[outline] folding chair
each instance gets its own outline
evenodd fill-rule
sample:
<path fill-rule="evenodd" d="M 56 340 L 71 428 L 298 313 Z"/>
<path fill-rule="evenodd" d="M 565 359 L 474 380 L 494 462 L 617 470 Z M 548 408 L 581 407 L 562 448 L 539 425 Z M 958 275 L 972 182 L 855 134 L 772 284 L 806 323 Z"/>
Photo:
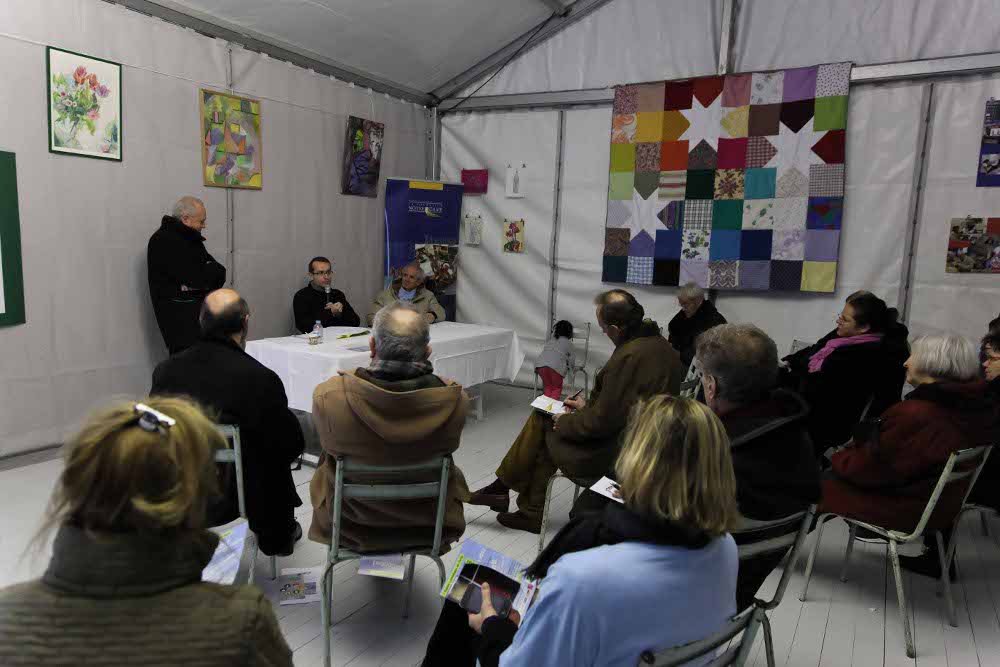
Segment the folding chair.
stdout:
<path fill-rule="evenodd" d="M 696 365 L 696 361 L 693 359 L 689 367 L 686 375 L 680 386 L 679 397 L 692 398 L 696 398 L 704 372 Z"/>
<path fill-rule="evenodd" d="M 215 454 L 215 463 L 220 464 L 232 464 L 235 468 L 239 516 L 248 521 L 245 502 L 244 479 L 240 433 L 239 427 L 230 425 L 217 424 L 216 429 L 231 445 L 231 449 L 218 450 Z M 258 541 L 255 534 L 251 533 L 253 558 L 252 556 L 249 574 L 249 581 L 253 583 L 257 554 L 259 550 Z M 270 556 L 271 577 L 272 581 L 277 578 L 276 565 L 276 556 Z"/>
<path fill-rule="evenodd" d="M 748 660 L 756 637 L 757 629 L 767 620 L 763 609 L 756 606 L 751 606 L 731 618 L 719 632 L 701 640 L 655 652 L 645 651 L 640 656 L 638 667 L 672 667 L 686 665 L 698 658 L 715 657 L 708 663 L 698 663 L 713 667 L 743 666 Z M 722 655 L 716 655 L 717 650 L 728 643 L 729 647 Z"/>
<path fill-rule="evenodd" d="M 916 526 L 910 533 L 888 529 L 846 517 L 842 517 L 849 525 L 849 538 L 839 580 L 846 583 L 848 562 L 853 548 L 858 527 L 871 531 L 887 541 L 900 613 L 902 619 L 907 657 L 915 658 L 915 648 L 910 624 L 898 554 L 898 546 L 922 540 L 925 529 L 934 512 L 940 497 L 947 486 L 963 481 L 967 482 L 962 504 L 963 508 L 993 446 L 981 446 L 953 452 L 947 460 L 938 481 Z M 946 603 L 949 625 L 957 628 L 957 623 L 949 573 L 957 542 L 957 527 L 961 514 L 961 510 L 952 521 L 952 536 L 948 549 L 945 549 L 941 530 L 934 530 L 941 572 L 940 583 Z M 838 516 L 833 513 L 825 513 L 819 516 L 815 543 L 807 561 L 804 586 L 799 599 L 805 601 L 816 556 L 818 552 L 825 521 Z"/>
<path fill-rule="evenodd" d="M 547 486 L 539 534 L 538 553 L 541 552 L 544 546 L 544 540 L 546 532 L 549 515 L 552 491 L 555 480 L 559 478 L 569 479 L 558 470 L 549 480 Z M 574 483 L 573 498 L 573 502 L 575 503 L 582 488 Z"/>
<path fill-rule="evenodd" d="M 444 525 L 451 460 L 451 456 L 439 456 L 422 463 L 396 466 L 378 466 L 355 463 L 342 456 L 337 456 L 334 495 L 331 512 L 333 532 L 322 577 L 321 621 L 324 637 L 324 666 L 329 667 L 331 663 L 331 648 L 330 633 L 332 626 L 332 568 L 342 561 L 361 559 L 378 553 L 360 553 L 340 548 L 341 509 L 344 499 L 385 500 L 411 500 L 437 498 L 437 510 L 432 544 L 428 547 L 406 550 L 403 555 L 410 555 L 403 618 L 408 618 L 413 583 L 416 555 L 430 557 L 438 567 L 440 584 L 443 588 L 445 580 L 445 568 L 440 556 Z M 345 483 L 345 474 L 375 474 L 381 477 L 441 471 L 438 481 L 419 483 L 400 483 L 393 479 L 355 483 Z"/>

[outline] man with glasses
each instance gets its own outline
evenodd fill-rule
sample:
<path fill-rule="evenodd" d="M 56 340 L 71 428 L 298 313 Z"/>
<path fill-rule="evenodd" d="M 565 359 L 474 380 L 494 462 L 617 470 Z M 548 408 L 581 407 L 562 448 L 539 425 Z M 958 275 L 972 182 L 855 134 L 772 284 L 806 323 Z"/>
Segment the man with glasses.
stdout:
<path fill-rule="evenodd" d="M 323 327 L 338 326 L 358 326 L 361 320 L 349 303 L 344 293 L 331 287 L 334 274 L 331 261 L 325 257 L 320 256 L 312 259 L 308 265 L 308 277 L 310 282 L 294 295 L 293 306 L 296 328 L 303 333 L 309 333 L 318 320 Z"/>

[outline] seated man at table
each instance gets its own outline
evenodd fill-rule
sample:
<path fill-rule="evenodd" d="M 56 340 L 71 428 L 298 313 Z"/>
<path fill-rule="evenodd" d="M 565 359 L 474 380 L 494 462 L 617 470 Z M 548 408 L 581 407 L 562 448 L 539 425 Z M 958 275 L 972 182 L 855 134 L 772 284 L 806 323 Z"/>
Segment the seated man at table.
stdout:
<path fill-rule="evenodd" d="M 376 314 L 370 344 L 372 359 L 369 367 L 340 373 L 315 388 L 312 413 L 324 453 L 309 487 L 314 513 L 308 537 L 316 542 L 329 543 L 332 535 L 331 518 L 337 455 L 362 464 L 388 466 L 413 464 L 454 452 L 459 446 L 467 410 L 467 398 L 459 384 L 436 377 L 430 362 L 429 323 L 411 304 L 397 303 L 384 308 Z M 438 500 L 381 501 L 349 499 L 342 503 L 341 547 L 362 552 L 395 552 L 432 543 Z M 442 544 L 445 551 L 465 530 L 463 501 L 470 495 L 460 468 L 451 466 Z M 406 477 L 406 482 L 426 482 L 438 479 L 438 472 Z M 351 476 L 347 481 L 363 481 L 360 477 Z"/>
<path fill-rule="evenodd" d="M 496 519 L 505 527 L 539 533 L 547 482 L 558 469 L 576 484 L 588 487 L 603 476 L 613 476 L 613 465 L 619 451 L 619 439 L 632 408 L 640 398 L 661 393 L 677 394 L 684 372 L 678 354 L 662 336 L 658 324 L 644 318 L 644 309 L 628 291 L 617 289 L 600 294 L 595 301 L 597 322 L 616 348 L 596 379 L 589 402 L 583 397 L 564 401 L 570 412 L 552 417 L 539 411 L 533 411 L 497 471 L 497 480 L 473 494 L 470 503 L 489 506 L 500 513 Z M 518 492 L 517 513 L 508 513 L 510 489 Z M 577 511 L 594 498 L 597 494 L 583 494 L 576 507 Z"/>
<path fill-rule="evenodd" d="M 193 346 L 158 365 L 153 374 L 151 394 L 185 395 L 192 398 L 217 415 L 220 422 L 240 427 L 247 511 L 250 529 L 257 535 L 260 549 L 267 555 L 291 555 L 295 542 L 302 537 L 302 529 L 294 517 L 294 509 L 301 505 L 289 467 L 304 451 L 303 433 L 298 421 L 290 411 L 282 382 L 275 373 L 244 352 L 250 313 L 246 301 L 233 289 L 219 289 L 207 295 L 200 314 L 201 339 Z M 223 503 L 210 509 L 211 524 L 218 525 L 234 519 L 238 515 L 235 478 L 231 476 Z"/>
<path fill-rule="evenodd" d="M 445 311 L 431 291 L 424 286 L 425 274 L 418 262 L 412 262 L 402 268 L 399 279 L 393 281 L 391 285 L 376 296 L 367 315 L 367 326 L 372 327 L 377 312 L 387 305 L 400 301 L 408 303 L 431 324 L 445 320 Z"/>
<path fill-rule="evenodd" d="M 323 327 L 339 326 L 355 327 L 360 324 L 360 318 L 353 309 L 342 291 L 331 287 L 334 272 L 330 260 L 325 257 L 319 256 L 309 261 L 307 278 L 311 282 L 294 294 L 293 309 L 296 327 L 302 333 L 309 333 L 318 320 Z"/>

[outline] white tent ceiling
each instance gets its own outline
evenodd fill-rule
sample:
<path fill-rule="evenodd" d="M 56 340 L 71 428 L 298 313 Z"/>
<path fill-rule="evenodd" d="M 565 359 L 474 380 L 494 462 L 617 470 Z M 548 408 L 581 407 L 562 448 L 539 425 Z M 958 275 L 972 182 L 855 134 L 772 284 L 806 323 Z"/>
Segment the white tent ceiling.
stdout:
<path fill-rule="evenodd" d="M 540 24 L 550 15 L 554 4 L 571 5 L 569 0 L 391 0 L 155 0 L 159 4 L 207 21 L 255 33 L 277 43 L 317 55 L 340 66 L 416 92 L 429 92 Z"/>

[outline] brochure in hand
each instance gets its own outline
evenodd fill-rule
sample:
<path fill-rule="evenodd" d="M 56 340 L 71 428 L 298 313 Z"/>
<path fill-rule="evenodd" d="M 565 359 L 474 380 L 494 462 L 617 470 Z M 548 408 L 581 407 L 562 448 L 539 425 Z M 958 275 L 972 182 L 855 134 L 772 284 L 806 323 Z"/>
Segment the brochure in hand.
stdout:
<path fill-rule="evenodd" d="M 506 617 L 513 608 L 523 617 L 533 601 L 537 588 L 537 582 L 524 577 L 524 565 L 517 561 L 472 540 L 467 540 L 463 544 L 456 562 L 441 592 L 442 597 L 453 601 L 472 613 L 478 613 L 482 603 L 482 583 L 490 584 L 492 605 L 501 617 Z"/>
<path fill-rule="evenodd" d="M 565 412 L 564 404 L 562 401 L 550 398 L 544 395 L 541 395 L 532 401 L 531 406 L 536 409 L 551 414 L 561 414 Z"/>

